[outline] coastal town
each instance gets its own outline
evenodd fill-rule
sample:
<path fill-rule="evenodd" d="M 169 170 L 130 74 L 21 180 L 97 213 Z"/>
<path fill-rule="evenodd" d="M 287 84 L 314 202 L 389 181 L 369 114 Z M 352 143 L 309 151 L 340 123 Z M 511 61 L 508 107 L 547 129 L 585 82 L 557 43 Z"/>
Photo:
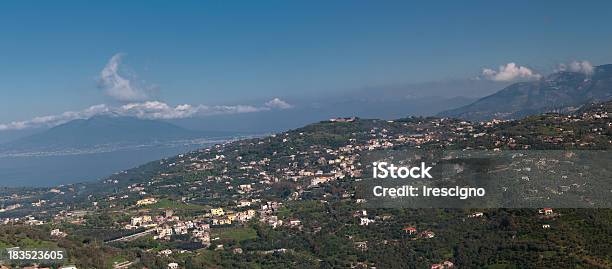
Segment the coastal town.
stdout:
<path fill-rule="evenodd" d="M 338 118 L 286 132 L 259 138 L 228 142 L 144 165 L 138 168 L 117 173 L 96 184 L 74 184 L 45 189 L 26 190 L 2 197 L 2 221 L 3 225 L 39 227 L 54 239 L 89 238 L 100 240 L 105 253 L 115 257 L 104 261 L 114 268 L 130 268 L 138 264 L 157 264 L 166 268 L 186 268 L 203 253 L 227 253 L 233 257 L 244 255 L 254 256 L 285 255 L 294 260 L 303 250 L 279 238 L 276 244 L 256 243 L 268 233 L 303 238 L 319 237 L 334 230 L 336 225 L 343 224 L 340 242 L 350 242 L 350 253 L 363 257 L 347 262 L 351 268 L 384 268 L 384 261 L 372 262 L 367 253 L 375 249 L 412 244 L 437 245 L 436 241 L 450 240 L 447 225 L 471 227 L 500 221 L 501 225 L 517 225 L 499 219 L 498 209 L 446 211 L 446 221 L 433 221 L 430 210 L 408 211 L 399 215 L 387 209 L 363 207 L 368 202 L 357 196 L 353 184 L 367 177 L 367 164 L 363 158 L 369 153 L 389 150 L 418 149 L 481 150 L 495 152 L 543 149 L 608 149 L 611 145 L 610 135 L 609 104 L 600 104 L 573 114 L 549 114 L 513 121 L 494 120 L 476 123 L 446 118 L 406 118 L 393 121 L 352 118 Z M 556 224 L 565 217 L 549 207 L 531 210 L 525 222 L 539 227 L 539 233 L 555 230 Z M 427 259 L 417 253 L 409 254 L 432 268 L 455 268 L 456 257 L 434 253 Z M 344 220 L 334 224 L 320 218 L 320 213 Z M 575 178 L 575 182 L 559 182 L 564 186 L 584 184 Z M 302 257 L 307 264 L 318 263 L 314 257 Z M 535 163 L 531 169 L 522 168 L 522 173 L 538 170 Z M 558 193 L 560 187 L 539 190 Z M 134 246 L 144 249 L 144 254 L 133 250 Z M 519 180 L 530 181 L 526 173 Z"/>

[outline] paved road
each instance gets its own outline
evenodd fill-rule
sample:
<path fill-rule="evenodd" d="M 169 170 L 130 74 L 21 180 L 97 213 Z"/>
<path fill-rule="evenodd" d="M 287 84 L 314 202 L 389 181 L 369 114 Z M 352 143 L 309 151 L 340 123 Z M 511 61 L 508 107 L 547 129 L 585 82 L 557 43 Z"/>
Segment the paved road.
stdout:
<path fill-rule="evenodd" d="M 145 231 L 130 235 L 129 235 L 115 239 L 108 241 L 104 242 L 106 243 L 110 243 L 124 241 L 128 241 L 144 236 L 149 234 L 155 231 L 157 229 L 148 229 L 150 230 L 145 230 Z"/>

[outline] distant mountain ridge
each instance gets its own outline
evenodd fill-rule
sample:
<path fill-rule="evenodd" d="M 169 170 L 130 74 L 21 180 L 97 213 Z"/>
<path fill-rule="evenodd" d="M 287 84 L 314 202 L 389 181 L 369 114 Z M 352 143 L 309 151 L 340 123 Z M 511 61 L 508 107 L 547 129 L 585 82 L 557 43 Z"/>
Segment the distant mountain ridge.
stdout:
<path fill-rule="evenodd" d="M 494 118 L 499 119 L 517 119 L 525 116 L 547 112 L 570 112 L 589 102 L 602 102 L 612 99 L 612 64 L 596 66 L 592 75 L 580 73 L 563 71 L 554 73 L 541 80 L 530 82 L 521 82 L 513 84 L 491 95 L 482 98 L 471 104 L 455 109 L 448 110 L 438 114 L 439 116 L 460 118 L 475 121 L 489 120 Z"/>
<path fill-rule="evenodd" d="M 205 137 L 204 133 L 190 130 L 162 121 L 140 119 L 131 117 L 126 117 L 107 115 L 100 115 L 85 119 L 80 119 L 71 121 L 52 128 L 43 132 L 22 138 L 15 141 L 0 145 L 0 150 L 8 151 L 37 150 L 50 150 L 93 147 L 100 145 L 117 144 L 143 144 L 167 141 L 190 139 Z"/>

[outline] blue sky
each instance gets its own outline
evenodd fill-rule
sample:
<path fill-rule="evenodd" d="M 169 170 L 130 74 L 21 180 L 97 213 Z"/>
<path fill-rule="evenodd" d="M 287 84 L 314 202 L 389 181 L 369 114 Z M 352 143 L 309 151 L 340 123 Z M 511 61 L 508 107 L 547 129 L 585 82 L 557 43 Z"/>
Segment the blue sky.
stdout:
<path fill-rule="evenodd" d="M 110 96 L 100 85 L 100 74 L 112 57 L 121 52 L 121 75 L 147 90 L 147 101 L 161 101 L 173 107 L 180 104 L 206 105 L 206 112 L 222 108 L 213 106 L 243 104 L 258 109 L 285 108 L 285 103 L 263 104 L 269 100 L 316 96 L 372 86 L 472 78 L 481 75 L 483 68 L 494 69 L 511 62 L 542 74 L 550 72 L 561 63 L 586 60 L 595 65 L 612 62 L 612 1 L 591 1 L 584 3 L 564 1 L 429 1 L 420 3 L 404 1 L 102 1 L 3 1 L 0 6 L 0 123 L 27 120 L 35 116 L 54 115 L 67 111 L 78 111 L 100 103 L 115 107 L 126 102 Z"/>

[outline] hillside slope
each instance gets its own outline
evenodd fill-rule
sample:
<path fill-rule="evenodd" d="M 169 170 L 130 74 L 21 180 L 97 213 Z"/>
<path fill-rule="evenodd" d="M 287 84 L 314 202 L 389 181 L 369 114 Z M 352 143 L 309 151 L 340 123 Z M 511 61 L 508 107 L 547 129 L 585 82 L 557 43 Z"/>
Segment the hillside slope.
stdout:
<path fill-rule="evenodd" d="M 553 111 L 562 112 L 575 110 L 581 105 L 588 102 L 598 102 L 610 100 L 612 96 L 612 64 L 596 67 L 593 74 L 589 76 L 582 73 L 570 72 L 556 72 L 539 81 L 515 83 L 494 94 L 484 97 L 469 105 L 440 113 L 439 116 L 459 118 L 476 121 L 495 119 L 516 119 L 531 115 Z"/>

